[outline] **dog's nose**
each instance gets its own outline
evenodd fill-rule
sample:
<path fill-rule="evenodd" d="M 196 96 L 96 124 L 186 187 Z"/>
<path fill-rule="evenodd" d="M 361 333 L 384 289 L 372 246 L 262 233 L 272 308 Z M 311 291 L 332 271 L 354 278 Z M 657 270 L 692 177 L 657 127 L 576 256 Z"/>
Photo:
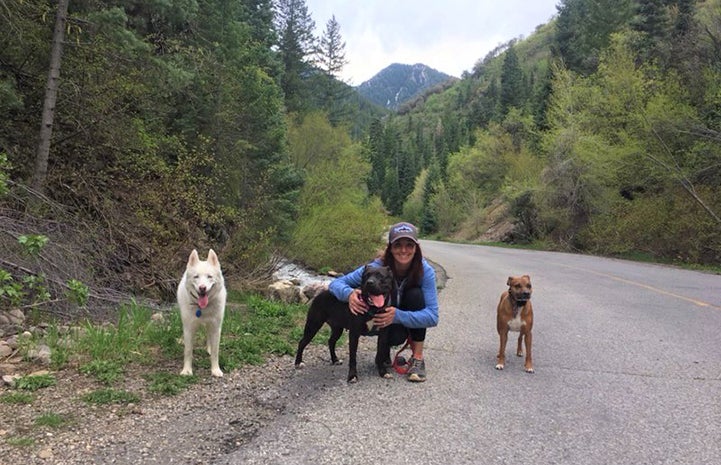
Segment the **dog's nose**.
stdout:
<path fill-rule="evenodd" d="M 207 290 L 207 287 L 203 285 L 204 286 L 200 286 L 199 289 L 200 294 L 202 295 L 206 294 Z"/>

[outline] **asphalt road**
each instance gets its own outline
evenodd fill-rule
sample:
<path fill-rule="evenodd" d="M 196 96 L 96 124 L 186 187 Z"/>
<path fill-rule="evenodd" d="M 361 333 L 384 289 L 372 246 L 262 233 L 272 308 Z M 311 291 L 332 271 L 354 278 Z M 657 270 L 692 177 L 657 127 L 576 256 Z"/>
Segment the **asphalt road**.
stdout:
<path fill-rule="evenodd" d="M 429 331 L 426 344 L 428 382 L 413 385 L 400 377 L 383 381 L 373 371 L 373 338 L 365 338 L 359 357 L 359 384 L 346 385 L 346 366 L 330 367 L 325 359 L 306 359 L 307 369 L 298 371 L 291 384 L 292 398 L 283 414 L 249 443 L 217 463 L 238 464 L 574 464 L 687 464 L 692 465 L 721 464 L 721 276 L 597 257 L 421 241 L 425 255 L 445 268 L 449 279 L 440 294 L 440 325 Z M 522 359 L 513 356 L 514 334 L 510 337 L 505 371 L 494 370 L 498 339 L 495 329 L 495 307 L 509 275 L 531 274 L 534 290 L 534 374 L 524 373 Z"/>

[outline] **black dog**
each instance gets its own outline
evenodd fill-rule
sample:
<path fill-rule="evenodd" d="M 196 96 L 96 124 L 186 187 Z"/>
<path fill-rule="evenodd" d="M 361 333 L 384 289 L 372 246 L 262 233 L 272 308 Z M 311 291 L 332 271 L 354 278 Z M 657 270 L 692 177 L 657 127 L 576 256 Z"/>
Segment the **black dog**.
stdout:
<path fill-rule="evenodd" d="M 313 299 L 309 309 L 302 338 L 299 342 L 295 362 L 296 369 L 304 366 L 302 359 L 303 350 L 326 322 L 332 328 L 328 343 L 332 364 L 337 365 L 341 363 L 336 355 L 335 348 L 337 342 L 345 329 L 349 329 L 349 363 L 348 382 L 353 383 L 357 381 L 357 349 L 360 335 L 372 335 L 372 319 L 375 314 L 383 312 L 390 302 L 395 290 L 395 282 L 390 267 L 369 265 L 364 268 L 361 286 L 361 295 L 369 307 L 368 312 L 362 315 L 354 315 L 350 310 L 347 302 L 341 302 L 327 290 L 320 293 Z M 389 356 L 382 355 L 389 353 L 387 327 L 378 331 L 378 351 L 376 357 L 376 363 L 380 376 L 385 377 L 390 376 L 387 365 Z"/>

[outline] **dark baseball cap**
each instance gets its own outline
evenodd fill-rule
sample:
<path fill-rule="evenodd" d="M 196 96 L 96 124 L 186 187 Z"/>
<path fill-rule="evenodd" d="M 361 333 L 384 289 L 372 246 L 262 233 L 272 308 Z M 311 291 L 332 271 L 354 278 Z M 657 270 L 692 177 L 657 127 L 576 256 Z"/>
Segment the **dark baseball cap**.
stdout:
<path fill-rule="evenodd" d="M 389 243 L 391 244 L 398 240 L 398 239 L 405 238 L 409 239 L 418 244 L 417 232 L 417 228 L 413 224 L 405 222 L 401 222 L 391 226 L 389 233 Z"/>

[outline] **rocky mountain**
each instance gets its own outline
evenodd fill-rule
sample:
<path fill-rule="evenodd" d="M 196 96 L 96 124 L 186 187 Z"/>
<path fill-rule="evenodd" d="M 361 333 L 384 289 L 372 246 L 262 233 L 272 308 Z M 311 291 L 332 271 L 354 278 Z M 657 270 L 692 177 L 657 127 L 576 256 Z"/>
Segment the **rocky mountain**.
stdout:
<path fill-rule="evenodd" d="M 359 85 L 356 89 L 362 96 L 374 103 L 390 110 L 396 110 L 405 102 L 414 98 L 432 88 L 451 79 L 456 79 L 451 76 L 422 64 L 409 65 L 396 63 L 387 67 L 370 79 Z"/>

